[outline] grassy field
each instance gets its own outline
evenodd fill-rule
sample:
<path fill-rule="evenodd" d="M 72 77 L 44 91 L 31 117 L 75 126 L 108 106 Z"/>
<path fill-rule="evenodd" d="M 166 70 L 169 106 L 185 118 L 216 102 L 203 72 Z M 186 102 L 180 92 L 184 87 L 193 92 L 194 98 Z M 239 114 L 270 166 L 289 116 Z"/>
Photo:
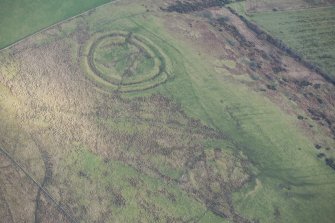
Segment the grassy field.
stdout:
<path fill-rule="evenodd" d="M 254 181 L 258 179 L 260 186 L 256 187 L 254 183 L 244 190 L 234 193 L 235 204 L 238 210 L 250 219 L 257 219 L 261 222 L 313 222 L 317 221 L 326 222 L 331 222 L 333 217 L 331 199 L 334 195 L 333 191 L 334 176 L 331 170 L 323 167 L 313 155 L 313 146 L 293 125 L 295 117 L 290 117 L 281 113 L 276 106 L 263 98 L 249 92 L 247 88 L 235 85 L 221 79 L 220 76 L 210 72 L 210 68 L 206 67 L 205 62 L 194 64 L 190 61 L 201 60 L 190 56 L 196 54 L 183 48 L 188 71 L 184 82 L 181 81 L 168 91 L 172 93 L 179 92 L 174 94 L 182 103 L 191 114 L 204 120 L 209 125 L 224 131 L 234 143 L 234 150 L 243 151 L 254 165 Z M 276 209 L 279 209 L 280 217 L 276 217 Z M 251 114 L 266 114 L 258 117 Z M 191 84 L 187 84 L 187 80 L 191 80 Z M 185 72 L 180 71 L 180 77 Z M 249 118 L 244 117 L 249 114 Z"/>
<path fill-rule="evenodd" d="M 267 12 L 254 14 L 249 17 L 266 30 L 268 31 L 276 37 L 284 41 L 287 45 L 296 50 L 305 58 L 309 61 L 318 65 L 323 69 L 330 74 L 333 79 L 335 78 L 335 66 L 334 62 L 335 58 L 335 28 L 334 24 L 335 16 L 335 7 L 330 7 L 326 8 L 317 8 L 298 11 L 276 12 Z"/>
<path fill-rule="evenodd" d="M 281 11 L 286 10 L 303 9 L 315 7 L 320 7 L 325 6 L 334 5 L 334 1 L 332 0 L 312 0 L 314 1 L 298 0 L 293 1 L 287 0 L 246 0 L 245 2 L 247 11 L 250 12 L 257 12 L 279 10 Z"/>
<path fill-rule="evenodd" d="M 287 114 L 262 94 L 251 90 L 245 85 L 226 78 L 212 66 L 212 57 L 190 40 L 179 37 L 165 25 L 174 23 L 169 20 L 173 16 L 150 8 L 150 1 L 104 6 L 93 13 L 62 24 L 60 31 L 55 28 L 52 36 L 42 33 L 19 45 L 26 47 L 9 58 L 12 49 L 0 52 L 1 108 L 1 144 L 41 182 L 48 171 L 52 170 L 48 180 L 43 180 L 45 188 L 80 222 L 168 222 L 251 222 L 332 222 L 334 218 L 335 176 L 333 170 L 317 158 L 313 143 L 296 124 L 297 116 Z M 153 54 L 161 61 L 160 72 L 174 74 L 160 82 L 142 82 L 144 87 L 121 92 L 113 86 L 101 85 L 98 79 L 88 77 L 92 71 L 86 64 L 89 56 L 84 48 L 95 43 L 95 33 L 109 33 L 115 31 L 134 33 L 144 38 L 144 47 L 152 47 Z M 6 192 L 3 201 L 9 208 L 17 221 L 34 219 L 34 211 L 21 218 L 14 215 L 21 212 L 20 196 L 10 192 L 26 183 L 12 185 L 8 177 L 17 177 L 6 170 L 0 174 Z M 53 220 L 46 205 L 34 210 L 45 218 L 45 222 Z M 230 61 L 223 63 L 232 69 L 244 65 L 242 58 L 234 63 Z M 188 23 L 187 16 L 176 19 L 181 27 Z M 127 64 L 120 64 L 122 71 Z M 232 74 L 226 69 L 227 76 Z"/>
<path fill-rule="evenodd" d="M 5 47 L 39 30 L 65 19 L 110 1 L 111 0 L 93 0 L 95 1 L 86 0 L 82 1 L 78 0 L 62 1 L 40 0 L 26 0 L 20 1 L 2 0 L 0 3 L 0 49 Z"/>
<path fill-rule="evenodd" d="M 329 74 L 331 78 L 335 79 L 335 67 L 334 63 L 335 55 L 335 28 L 334 24 L 335 14 L 335 6 L 323 7 L 298 10 L 269 12 L 245 13 L 244 2 L 240 3 L 233 3 L 231 6 L 251 20 L 255 22 L 275 37 L 281 40 L 304 57 L 307 60 L 317 65 Z"/>

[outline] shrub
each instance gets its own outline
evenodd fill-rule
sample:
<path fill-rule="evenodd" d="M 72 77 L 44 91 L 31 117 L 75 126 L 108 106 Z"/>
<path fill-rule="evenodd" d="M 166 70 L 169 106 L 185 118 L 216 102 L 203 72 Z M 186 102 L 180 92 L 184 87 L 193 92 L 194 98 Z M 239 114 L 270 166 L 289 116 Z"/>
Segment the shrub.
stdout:
<path fill-rule="evenodd" d="M 300 120 L 303 120 L 305 118 L 303 116 L 299 115 L 296 117 Z"/>
<path fill-rule="evenodd" d="M 251 60 L 253 61 L 250 61 L 249 67 L 253 70 L 255 71 L 256 69 L 260 69 L 261 68 L 261 64 L 256 62 L 257 61 Z"/>
<path fill-rule="evenodd" d="M 286 71 L 286 69 L 280 66 L 275 66 L 277 67 L 273 67 L 272 69 L 275 74 L 279 73 L 283 71 Z"/>
<path fill-rule="evenodd" d="M 314 84 L 314 88 L 316 89 L 320 89 L 321 85 L 322 84 L 316 83 L 318 84 Z"/>
<path fill-rule="evenodd" d="M 331 168 L 335 170 L 335 164 L 333 159 L 331 158 L 326 158 L 325 161 L 327 165 L 331 167 Z"/>
<path fill-rule="evenodd" d="M 167 9 L 162 9 L 162 10 L 170 12 L 185 13 L 202 10 L 206 8 L 214 7 L 219 6 L 225 6 L 223 5 L 233 2 L 230 0 L 206 0 L 202 1 L 196 1 L 192 3 L 187 1 L 185 2 L 177 1 L 176 4 L 171 5 L 166 8 Z"/>
<path fill-rule="evenodd" d="M 325 154 L 324 153 L 320 153 L 316 156 L 319 158 L 325 157 Z"/>
<path fill-rule="evenodd" d="M 274 85 L 266 85 L 266 86 L 269 90 L 273 90 L 273 91 L 277 90 L 276 86 Z"/>

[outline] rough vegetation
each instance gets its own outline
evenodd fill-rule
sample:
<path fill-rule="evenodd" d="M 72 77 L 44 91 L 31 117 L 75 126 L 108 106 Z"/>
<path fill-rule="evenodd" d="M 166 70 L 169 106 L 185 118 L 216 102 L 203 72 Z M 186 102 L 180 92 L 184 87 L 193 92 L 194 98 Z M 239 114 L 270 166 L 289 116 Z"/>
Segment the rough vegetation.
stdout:
<path fill-rule="evenodd" d="M 238 11 L 241 15 L 241 19 L 252 29 L 258 34 L 262 36 L 275 45 L 281 48 L 295 58 L 303 63 L 309 68 L 314 70 L 330 80 L 334 82 L 335 70 L 333 60 L 334 62 L 334 45 L 333 41 L 334 31 L 333 24 L 335 8 L 334 6 L 329 6 L 327 7 L 313 8 L 294 11 L 263 12 L 251 13 L 247 13 L 243 10 L 238 9 Z M 264 29 L 271 34 L 264 33 Z M 239 8 L 235 5 L 232 5 L 233 8 Z M 280 1 L 275 4 L 280 4 Z"/>
<path fill-rule="evenodd" d="M 176 1 L 176 3 L 168 6 L 165 10 L 164 8 L 165 11 L 170 12 L 187 13 L 202 10 L 207 8 L 219 6 L 223 6 L 229 3 L 235 2 L 232 0 L 209 0 L 199 1 L 195 0 L 195 1 L 186 0 L 183 1 Z"/>
<path fill-rule="evenodd" d="M 166 6 L 165 1 L 142 0 L 112 3 L 50 28 L 0 52 L 0 216 L 7 222 L 222 222 L 332 222 L 334 218 L 334 122 L 335 93 L 333 84 L 248 28 L 237 16 L 226 9 L 204 5 L 186 14 L 160 10 Z"/>

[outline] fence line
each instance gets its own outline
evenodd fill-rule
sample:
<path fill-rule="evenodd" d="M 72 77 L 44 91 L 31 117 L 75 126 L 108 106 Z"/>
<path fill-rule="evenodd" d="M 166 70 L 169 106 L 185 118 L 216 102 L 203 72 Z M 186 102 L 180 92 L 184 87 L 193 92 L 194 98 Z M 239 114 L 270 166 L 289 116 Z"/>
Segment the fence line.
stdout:
<path fill-rule="evenodd" d="M 72 223 L 78 223 L 78 221 L 70 214 L 68 212 L 63 206 L 63 205 L 54 198 L 46 189 L 42 187 L 38 181 L 34 179 L 34 177 L 29 174 L 22 165 L 13 158 L 6 150 L 1 147 L 0 146 L 0 151 L 17 167 L 22 171 L 23 171 L 26 176 L 42 191 L 57 208 L 60 212 L 64 214 L 70 221 Z"/>
<path fill-rule="evenodd" d="M 83 15 L 93 10 L 95 10 L 99 8 L 103 7 L 109 4 L 115 3 L 121 1 L 119 0 L 113 0 L 111 1 L 106 3 L 90 9 L 81 13 L 66 19 L 60 21 L 51 25 L 41 29 L 31 34 L 29 34 L 25 36 L 11 44 L 5 47 L 0 49 L 0 52 L 10 48 L 15 45 L 20 43 L 26 40 L 26 39 L 34 36 L 60 24 L 64 23 L 78 17 Z"/>

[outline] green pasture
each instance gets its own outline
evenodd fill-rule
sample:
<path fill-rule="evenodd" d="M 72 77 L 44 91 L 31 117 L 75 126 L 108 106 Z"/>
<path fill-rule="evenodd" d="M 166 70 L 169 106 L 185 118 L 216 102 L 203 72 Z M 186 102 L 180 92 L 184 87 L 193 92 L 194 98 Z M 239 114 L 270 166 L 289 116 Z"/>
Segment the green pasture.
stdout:
<path fill-rule="evenodd" d="M 183 221 L 190 221 L 198 219 L 201 222 L 215 223 L 224 222 L 221 218 L 208 211 L 203 204 L 187 195 L 174 184 L 167 184 L 155 178 L 147 176 L 128 165 L 119 161 L 106 161 L 92 153 L 88 152 L 87 148 L 79 147 L 75 147 L 69 152 L 67 157 L 62 164 L 64 170 L 58 179 L 60 184 L 65 184 L 65 182 L 70 185 L 67 189 L 68 195 L 76 200 L 82 206 L 88 207 L 86 210 L 89 214 L 91 221 L 98 220 L 94 217 L 104 213 L 105 218 L 104 221 L 113 222 L 132 222 L 141 220 L 147 222 L 163 222 L 167 215 L 176 218 L 183 219 Z M 86 223 L 87 219 L 81 219 L 79 211 L 77 219 Z M 108 209 L 103 209 L 101 203 Z M 124 203 L 119 201 L 120 199 L 124 199 Z M 144 204 L 148 209 L 143 208 Z"/>
<path fill-rule="evenodd" d="M 246 157 L 249 161 L 248 171 L 251 176 L 250 182 L 241 189 L 232 192 L 232 201 L 237 212 L 248 219 L 261 222 L 317 222 L 330 223 L 334 221 L 335 177 L 334 171 L 317 158 L 313 143 L 296 126 L 297 118 L 285 113 L 275 104 L 259 93 L 251 91 L 245 85 L 234 82 L 214 70 L 212 58 L 201 54 L 189 42 L 178 39 L 166 30 L 160 17 L 162 12 L 149 13 L 141 4 L 135 2 L 127 5 L 107 6 L 98 9 L 92 14 L 82 18 L 88 25 L 91 33 L 118 31 L 132 32 L 143 36 L 159 47 L 157 55 L 164 55 L 163 63 L 169 60 L 165 75 L 172 74 L 169 78 L 160 76 L 167 82 L 159 81 L 147 82 L 148 87 L 139 86 L 136 92 L 121 93 L 120 98 L 128 100 L 135 100 L 139 97 L 145 97 L 157 93 L 162 94 L 181 106 L 187 115 L 216 130 L 224 133 L 226 139 L 206 142 L 208 156 L 212 154 L 211 147 L 219 147 L 224 151 Z M 76 217 L 84 222 L 89 220 L 80 218 L 86 215 L 93 221 L 99 221 L 98 216 L 104 215 L 111 222 L 133 222 L 140 219 L 145 222 L 160 222 L 161 216 L 172 216 L 190 222 L 226 222 L 222 218 L 209 211 L 204 204 L 186 192 L 176 183 L 167 183 L 156 177 L 150 176 L 138 171 L 126 163 L 114 160 L 107 160 L 91 152 L 85 145 L 66 148 L 66 152 L 56 152 L 62 157 L 53 180 L 69 201 L 76 201 L 82 209 L 76 210 Z M 93 117 L 110 128 L 127 133 L 137 131 L 139 127 L 145 132 L 151 126 L 144 124 L 142 126 L 127 122 L 114 122 L 108 119 L 102 120 L 97 117 Z M 170 168 L 158 157 L 150 157 L 151 161 L 161 165 L 159 170 L 174 178 L 178 178 L 182 171 Z M 177 199 L 173 202 L 157 192 L 162 190 L 174 195 Z M 79 46 L 66 38 L 72 50 Z M 133 179 L 141 182 L 135 187 L 129 181 Z M 150 61 L 140 69 L 145 70 L 152 65 Z M 218 191 L 217 185 L 213 185 L 213 191 Z M 150 207 L 150 212 L 145 212 L 145 207 Z M 232 177 L 239 177 L 238 171 Z M 69 26 L 77 24 L 72 21 Z M 10 44 L 4 40 L 3 45 Z M 328 42 L 334 41 L 325 37 Z M 263 21 L 270 25 L 271 21 Z M 114 94 L 106 90 L 106 94 Z M 82 66 L 82 70 L 89 67 Z M 128 202 L 123 203 L 122 198 Z M 86 3 L 81 3 L 81 8 Z M 32 32 L 40 28 L 36 27 Z M 68 142 L 68 145 L 76 143 Z"/>
<path fill-rule="evenodd" d="M 9 45 L 44 28 L 68 18 L 110 1 L 111 0 L 64 0 L 60 1 L 44 0 L 2 0 L 0 3 L 0 49 Z"/>
<path fill-rule="evenodd" d="M 307 60 L 317 65 L 327 72 L 333 80 L 335 77 L 335 28 L 334 24 L 335 16 L 335 6 L 314 8 L 300 10 L 260 12 L 254 13 L 245 13 L 244 2 L 230 4 L 230 6 L 239 13 L 245 16 L 259 25 L 265 30 L 288 45 L 291 48 L 295 50 Z"/>
<path fill-rule="evenodd" d="M 139 15 L 130 19 L 128 17 L 124 22 L 128 24 L 128 29 L 137 31 L 154 41 L 156 45 L 160 46 L 172 61 L 175 79 L 153 90 L 129 95 L 131 97 L 136 97 L 140 95 L 147 95 L 152 92 L 160 92 L 180 103 L 187 113 L 193 117 L 201 119 L 203 123 L 220 130 L 224 131 L 228 139 L 234 146 L 226 148 L 236 152 L 242 152 L 251 160 L 250 170 L 253 174 L 253 181 L 242 190 L 234 193 L 234 202 L 238 211 L 250 219 L 258 219 L 263 222 L 332 222 L 335 216 L 333 211 L 334 207 L 333 202 L 335 195 L 334 185 L 335 181 L 335 176 L 332 170 L 316 157 L 314 146 L 310 140 L 302 134 L 296 125 L 297 118 L 286 114 L 273 103 L 256 92 L 252 92 L 241 84 L 232 83 L 214 71 L 210 64 L 211 59 L 197 54 L 187 42 L 182 42 L 172 37 L 163 29 L 159 19 L 154 17 L 143 19 Z M 255 187 L 257 181 L 259 185 Z"/>

